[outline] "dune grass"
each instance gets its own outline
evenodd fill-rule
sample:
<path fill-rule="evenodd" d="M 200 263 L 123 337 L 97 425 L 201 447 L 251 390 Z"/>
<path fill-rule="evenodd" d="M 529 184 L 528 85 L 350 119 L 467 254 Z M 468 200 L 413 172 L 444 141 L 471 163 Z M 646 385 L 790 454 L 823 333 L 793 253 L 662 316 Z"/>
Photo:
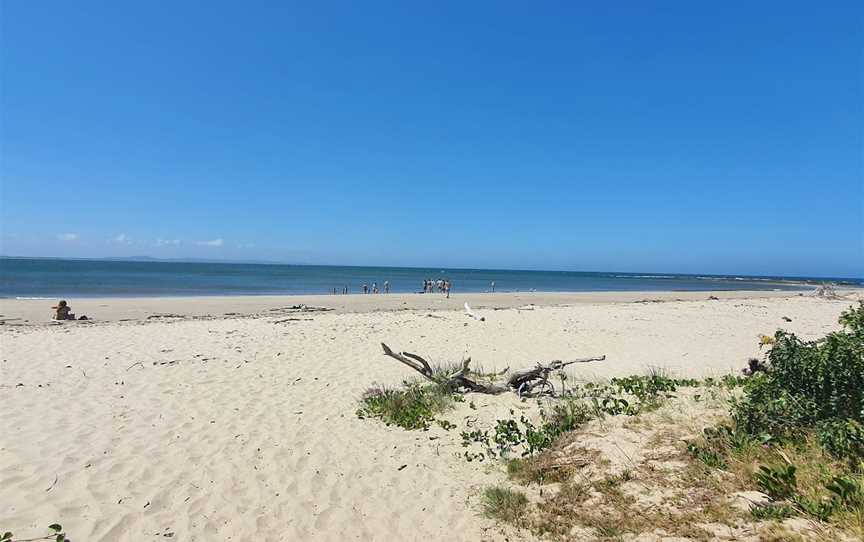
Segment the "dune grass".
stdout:
<path fill-rule="evenodd" d="M 501 486 L 494 486 L 485 489 L 482 496 L 482 505 L 483 513 L 486 517 L 509 523 L 517 523 L 524 516 L 528 503 L 528 499 L 524 493 Z"/>

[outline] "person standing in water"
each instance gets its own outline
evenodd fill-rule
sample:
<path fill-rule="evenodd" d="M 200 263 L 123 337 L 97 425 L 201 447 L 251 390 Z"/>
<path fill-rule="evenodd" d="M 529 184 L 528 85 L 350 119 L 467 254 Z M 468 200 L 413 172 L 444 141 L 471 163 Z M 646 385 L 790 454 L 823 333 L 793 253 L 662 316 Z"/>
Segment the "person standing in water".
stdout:
<path fill-rule="evenodd" d="M 384 283 L 384 292 L 385 294 L 389 294 L 390 292 L 390 286 L 389 281 L 385 280 Z"/>
<path fill-rule="evenodd" d="M 495 291 L 495 281 L 492 281 L 491 284 L 491 292 L 494 293 Z"/>

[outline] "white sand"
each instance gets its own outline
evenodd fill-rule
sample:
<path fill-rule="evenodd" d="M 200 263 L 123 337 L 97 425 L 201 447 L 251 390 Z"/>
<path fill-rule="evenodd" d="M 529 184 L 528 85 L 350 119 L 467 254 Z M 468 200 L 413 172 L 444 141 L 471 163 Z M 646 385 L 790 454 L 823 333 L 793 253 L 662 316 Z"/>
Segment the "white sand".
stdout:
<path fill-rule="evenodd" d="M 404 310 L 461 310 L 465 301 L 475 308 L 513 308 L 533 304 L 548 306 L 606 302 L 618 302 L 648 300 L 706 300 L 710 294 L 722 299 L 767 298 L 798 296 L 797 293 L 774 291 L 752 292 L 740 291 L 736 292 L 617 292 L 535 293 L 455 294 L 449 299 L 440 294 L 340 295 L 256 296 L 226 296 L 127 298 L 67 298 L 75 315 L 87 315 L 99 321 L 114 321 L 146 318 L 153 315 L 178 314 L 190 316 L 261 315 L 278 308 L 301 304 L 329 308 L 337 312 L 366 312 Z M 57 304 L 55 299 L 0 299 L 0 322 L 19 324 L 43 323 L 50 318 L 51 306 Z"/>
<path fill-rule="evenodd" d="M 706 301 L 708 293 L 592 295 L 455 296 L 448 302 L 425 296 L 355 296 L 330 298 L 339 311 L 293 315 L 301 320 L 273 323 L 287 316 L 267 309 L 295 304 L 297 298 L 227 298 L 191 300 L 69 300 L 74 310 L 108 322 L 17 325 L 43 317 L 46 302 L 2 300 L 0 310 L 7 323 L 0 328 L 0 530 L 13 530 L 20 538 L 41 535 L 48 524 L 60 521 L 73 541 L 112 541 L 171 540 L 498 540 L 504 535 L 478 512 L 478 491 L 505 478 L 500 470 L 464 461 L 459 441 L 467 406 L 445 416 L 460 427 L 453 431 L 408 432 L 354 416 L 360 394 L 374 382 L 396 384 L 413 374 L 380 352 L 379 342 L 426 355 L 436 361 L 457 360 L 467 353 L 484 368 L 523 367 L 535 361 L 606 353 L 606 362 L 580 366 L 572 373 L 582 379 L 641 373 L 649 365 L 668 367 L 680 375 L 702 376 L 740 369 L 757 351 L 757 335 L 783 327 L 811 339 L 837 328 L 837 315 L 852 302 L 786 296 Z M 439 311 L 429 318 L 429 307 L 458 307 L 468 297 L 476 307 L 564 304 L 571 306 L 538 306 L 530 310 L 478 308 L 487 322 L 472 321 L 457 311 Z M 208 319 L 116 321 L 156 313 L 223 314 L 227 311 L 259 315 Z M 519 405 L 512 397 L 475 397 L 480 417 Z M 693 299 L 658 303 L 609 302 L 660 297 Z M 299 302 L 324 305 L 327 296 Z M 407 310 L 364 313 L 376 307 Z"/>

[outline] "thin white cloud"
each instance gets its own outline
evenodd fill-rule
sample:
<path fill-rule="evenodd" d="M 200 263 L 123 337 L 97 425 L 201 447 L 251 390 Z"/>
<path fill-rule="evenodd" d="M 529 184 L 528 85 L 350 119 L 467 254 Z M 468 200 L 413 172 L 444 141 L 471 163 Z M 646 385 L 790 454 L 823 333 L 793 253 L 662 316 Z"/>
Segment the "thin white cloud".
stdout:
<path fill-rule="evenodd" d="M 79 239 L 79 235 L 75 233 L 62 233 L 55 235 L 58 240 L 67 242 L 74 241 Z"/>
<path fill-rule="evenodd" d="M 217 239 L 206 241 L 200 241 L 195 244 L 202 246 L 216 247 L 220 247 L 224 245 L 223 239 L 219 238 Z"/>
<path fill-rule="evenodd" d="M 132 238 L 129 236 L 125 234 L 121 233 L 110 240 L 111 242 L 123 244 L 128 244 L 132 243 Z"/>
<path fill-rule="evenodd" d="M 181 241 L 178 239 L 173 239 L 169 240 L 163 239 L 158 239 L 156 242 L 156 246 L 176 246 L 180 245 Z"/>

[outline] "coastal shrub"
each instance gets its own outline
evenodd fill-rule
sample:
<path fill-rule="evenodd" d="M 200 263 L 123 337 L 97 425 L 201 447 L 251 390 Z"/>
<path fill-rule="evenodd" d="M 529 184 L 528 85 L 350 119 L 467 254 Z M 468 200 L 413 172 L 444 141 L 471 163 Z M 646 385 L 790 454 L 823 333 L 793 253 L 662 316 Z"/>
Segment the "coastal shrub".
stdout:
<path fill-rule="evenodd" d="M 778 501 L 788 499 L 797 493 L 797 481 L 796 474 L 797 468 L 792 463 L 779 466 L 773 466 L 761 465 L 758 472 L 755 475 L 755 480 L 760 490 L 767 495 L 773 500 Z"/>
<path fill-rule="evenodd" d="M 864 457 L 864 425 L 855 420 L 849 419 L 845 420 L 833 420 L 821 424 L 817 432 L 817 436 L 820 443 L 831 455 L 837 458 L 848 458 L 854 467 L 856 461 Z M 858 469 L 864 471 L 859 465 Z"/>
<path fill-rule="evenodd" d="M 403 389 L 395 389 L 383 387 L 371 388 L 365 392 L 361 399 L 361 406 L 356 415 L 362 419 L 367 417 L 378 418 L 389 425 L 393 424 L 408 430 L 419 429 L 427 430 L 437 415 L 451 408 L 454 401 L 452 393 L 444 387 L 436 384 L 428 385 L 423 385 L 416 383 L 407 383 Z"/>
<path fill-rule="evenodd" d="M 686 446 L 691 456 L 710 467 L 729 471 L 746 486 L 757 488 L 771 498 L 771 502 L 751 507 L 751 513 L 756 519 L 777 520 L 796 515 L 831 524 L 854 536 L 864 537 L 864 302 L 843 312 L 839 319 L 842 329 L 815 341 L 804 341 L 790 333 L 778 331 L 771 341 L 762 341 L 770 347 L 764 369 L 746 380 L 741 399 L 733 400 L 730 414 L 734 423 L 706 429 L 701 437 Z"/>
<path fill-rule="evenodd" d="M 859 306 L 843 312 L 839 319 L 843 329 L 815 341 L 803 341 L 794 334 L 777 330 L 768 358 L 769 362 L 765 371 L 756 374 L 748 380 L 744 388 L 744 397 L 733 405 L 732 415 L 739 428 L 753 435 L 766 434 L 778 440 L 799 438 L 810 431 L 818 430 L 822 441 L 833 454 L 862 456 L 861 425 L 864 421 L 864 301 Z"/>

